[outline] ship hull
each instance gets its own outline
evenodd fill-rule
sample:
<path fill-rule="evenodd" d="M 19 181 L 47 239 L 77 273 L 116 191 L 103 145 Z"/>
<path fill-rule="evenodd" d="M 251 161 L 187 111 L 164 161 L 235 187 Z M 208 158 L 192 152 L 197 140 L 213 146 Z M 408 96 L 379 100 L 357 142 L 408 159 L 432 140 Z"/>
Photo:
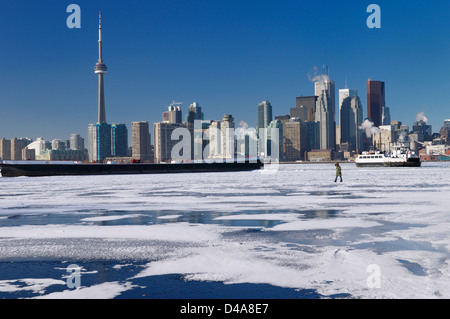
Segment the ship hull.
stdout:
<path fill-rule="evenodd" d="M 373 162 L 356 162 L 356 166 L 359 167 L 421 167 L 421 163 L 420 159 L 416 158 L 411 158 L 406 161 L 393 161 Z"/>
<path fill-rule="evenodd" d="M 18 177 L 25 176 L 30 177 L 80 175 L 113 175 L 136 174 L 157 174 L 180 173 L 222 172 L 235 171 L 248 171 L 261 169 L 265 165 L 259 160 L 257 161 L 235 162 L 229 163 L 225 162 L 215 163 L 193 163 L 171 164 L 77 164 L 22 164 L 12 163 L 0 164 L 1 174 L 2 177 Z"/>

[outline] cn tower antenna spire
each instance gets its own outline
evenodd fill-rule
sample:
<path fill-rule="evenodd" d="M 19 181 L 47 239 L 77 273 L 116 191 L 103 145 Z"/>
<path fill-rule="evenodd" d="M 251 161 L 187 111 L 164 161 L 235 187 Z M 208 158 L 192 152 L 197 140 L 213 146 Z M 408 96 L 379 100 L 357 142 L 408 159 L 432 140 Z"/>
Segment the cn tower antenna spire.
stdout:
<path fill-rule="evenodd" d="M 99 13 L 99 41 L 98 39 L 99 47 L 99 57 L 98 62 L 95 67 L 95 72 L 98 76 L 98 123 L 106 123 L 106 114 L 105 107 L 104 88 L 103 77 L 107 72 L 107 66 L 103 63 L 102 52 L 102 40 L 101 17 L 101 10 Z"/>

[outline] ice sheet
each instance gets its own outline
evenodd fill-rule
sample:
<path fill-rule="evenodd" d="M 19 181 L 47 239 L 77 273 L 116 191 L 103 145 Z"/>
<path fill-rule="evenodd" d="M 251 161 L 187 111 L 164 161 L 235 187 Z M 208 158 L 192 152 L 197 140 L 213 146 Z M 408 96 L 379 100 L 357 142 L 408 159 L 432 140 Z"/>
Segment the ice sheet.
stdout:
<path fill-rule="evenodd" d="M 113 258 L 138 257 L 148 261 L 146 267 L 138 274 L 121 283 L 111 282 L 57 295 L 61 297 L 82 294 L 112 298 L 131 288 L 133 279 L 166 274 L 181 274 L 189 281 L 220 281 L 228 284 L 241 283 L 266 283 L 276 286 L 300 289 L 314 289 L 324 295 L 347 293 L 356 298 L 450 298 L 449 265 L 450 238 L 450 163 L 425 163 L 422 168 L 391 168 L 357 169 L 352 163 L 342 165 L 344 183 L 334 183 L 334 166 L 325 164 L 280 165 L 277 174 L 264 174 L 257 172 L 157 175 L 82 177 L 60 177 L 0 179 L 0 258 L 52 257 Z M 41 224 L 8 225 L 12 222 L 29 221 L 32 214 Z M 3 281 L 4 289 L 23 289 L 13 281 Z M 380 287 L 373 287 L 374 269 L 379 271 Z M 67 216 L 73 216 L 67 223 L 57 223 Z M 131 216 L 137 224 L 130 224 Z M 259 224 L 247 223 L 260 220 Z"/>

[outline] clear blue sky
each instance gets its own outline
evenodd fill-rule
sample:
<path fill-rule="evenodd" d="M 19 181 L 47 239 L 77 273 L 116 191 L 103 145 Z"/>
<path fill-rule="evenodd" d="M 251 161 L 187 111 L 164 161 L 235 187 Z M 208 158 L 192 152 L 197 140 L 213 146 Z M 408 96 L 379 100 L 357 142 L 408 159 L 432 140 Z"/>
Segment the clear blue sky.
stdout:
<path fill-rule="evenodd" d="M 98 11 L 102 10 L 103 22 L 104 59 L 108 69 L 105 81 L 107 120 L 111 123 L 126 123 L 130 130 L 132 121 L 160 122 L 161 114 L 172 101 L 183 102 L 183 118 L 189 104 L 195 101 L 201 104 L 206 119 L 220 119 L 226 113 L 232 114 L 237 122 L 244 121 L 255 127 L 257 104 L 266 99 L 272 103 L 274 115 L 288 114 L 298 95 L 314 95 L 314 87 L 307 76 L 315 66 L 320 70 L 324 64 L 328 65 L 337 90 L 344 87 L 346 77 L 349 87 L 357 90 L 366 109 L 366 82 L 368 78 L 385 81 L 387 106 L 391 108 L 392 119 L 411 125 L 417 113 L 423 111 L 433 126 L 433 131 L 438 131 L 444 119 L 450 117 L 450 75 L 449 71 L 450 37 L 450 1 L 401 1 L 359 0 L 345 1 L 189 0 L 116 0 L 39 0 L 0 0 L 0 137 L 38 137 L 67 139 L 72 132 L 86 137 L 88 124 L 97 121 L 97 78 L 93 70 L 98 57 Z M 381 5 L 382 29 L 368 29 L 366 7 L 372 3 Z M 81 6 L 81 29 L 70 29 L 66 27 L 67 7 L 71 2 Z"/>

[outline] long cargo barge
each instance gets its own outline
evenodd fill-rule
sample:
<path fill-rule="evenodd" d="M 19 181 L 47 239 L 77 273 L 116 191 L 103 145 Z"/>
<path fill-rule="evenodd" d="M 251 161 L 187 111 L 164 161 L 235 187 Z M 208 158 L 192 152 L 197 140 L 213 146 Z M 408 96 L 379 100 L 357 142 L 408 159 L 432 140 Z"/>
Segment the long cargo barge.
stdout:
<path fill-rule="evenodd" d="M 169 163 L 155 164 L 139 163 L 125 164 L 113 163 L 109 164 L 89 163 L 63 162 L 44 162 L 40 163 L 32 162 L 10 162 L 8 161 L 0 162 L 0 172 L 2 177 L 20 177 L 24 176 L 29 177 L 78 175 L 109 175 L 132 174 L 156 174 L 179 173 L 219 172 L 238 171 L 249 171 L 262 169 L 265 165 L 260 159 L 249 161 L 221 162 L 205 163 L 207 162 L 195 163 Z"/>

